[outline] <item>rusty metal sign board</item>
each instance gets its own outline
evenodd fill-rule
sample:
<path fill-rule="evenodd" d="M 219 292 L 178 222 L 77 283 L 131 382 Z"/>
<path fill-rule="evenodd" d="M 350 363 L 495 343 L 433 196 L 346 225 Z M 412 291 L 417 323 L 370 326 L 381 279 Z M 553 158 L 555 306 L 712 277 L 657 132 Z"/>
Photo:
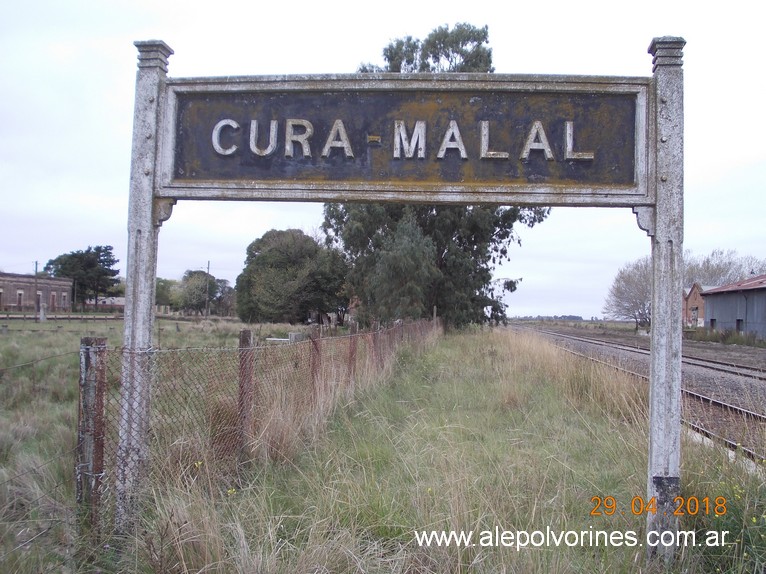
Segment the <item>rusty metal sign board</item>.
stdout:
<path fill-rule="evenodd" d="M 548 76 L 512 76 L 483 74 L 401 75 L 373 75 L 228 78 L 224 81 L 170 80 L 166 83 L 167 113 L 161 135 L 161 184 L 156 196 L 177 199 L 250 199 L 320 201 L 397 201 L 500 203 L 523 205 L 562 205 L 633 206 L 654 204 L 647 184 L 650 154 L 648 148 L 650 78 L 615 78 Z"/>

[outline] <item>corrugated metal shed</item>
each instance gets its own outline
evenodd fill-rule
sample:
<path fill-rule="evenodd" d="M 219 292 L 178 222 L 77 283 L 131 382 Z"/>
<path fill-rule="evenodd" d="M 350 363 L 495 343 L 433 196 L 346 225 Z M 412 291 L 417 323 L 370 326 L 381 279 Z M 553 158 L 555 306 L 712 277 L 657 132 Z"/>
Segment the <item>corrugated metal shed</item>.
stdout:
<path fill-rule="evenodd" d="M 766 274 L 763 275 L 753 276 L 737 282 L 715 288 L 703 290 L 703 296 L 716 293 L 733 292 L 758 289 L 766 289 Z"/>
<path fill-rule="evenodd" d="M 737 282 L 707 290 L 702 292 L 705 302 L 705 323 L 708 328 L 719 331 L 734 331 L 745 334 L 754 333 L 757 338 L 766 340 L 766 274 L 762 275 L 752 276 Z"/>

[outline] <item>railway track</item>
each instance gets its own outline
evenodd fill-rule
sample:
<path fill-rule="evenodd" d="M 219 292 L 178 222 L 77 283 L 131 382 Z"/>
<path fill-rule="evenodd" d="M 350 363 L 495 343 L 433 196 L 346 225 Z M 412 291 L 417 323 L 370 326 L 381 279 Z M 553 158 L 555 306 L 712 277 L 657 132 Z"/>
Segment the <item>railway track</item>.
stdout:
<path fill-rule="evenodd" d="M 766 382 L 766 373 L 763 368 L 746 365 L 736 364 L 729 361 L 722 361 L 683 354 L 682 362 L 684 365 L 697 366 L 728 374 L 746 377 Z M 650 352 L 648 347 L 634 346 L 586 337 L 581 337 L 543 329 L 534 329 L 535 331 L 557 337 L 590 344 L 597 345 L 648 356 Z"/>
<path fill-rule="evenodd" d="M 758 462 L 766 462 L 766 405 L 760 393 L 749 393 L 749 398 L 737 397 L 735 393 L 730 393 L 725 400 L 713 396 L 711 392 L 688 389 L 687 379 L 699 380 L 705 377 L 699 373 L 715 372 L 719 381 L 723 375 L 724 380 L 738 381 L 737 387 L 741 389 L 756 386 L 766 395 L 766 374 L 760 366 L 736 364 L 730 361 L 723 361 L 684 354 L 683 360 L 684 384 L 681 391 L 683 404 L 682 423 L 694 431 Z M 649 348 L 606 340 L 579 336 L 546 329 L 532 328 L 532 330 L 549 338 L 554 344 L 570 353 L 601 363 L 647 381 Z M 632 367 L 626 366 L 621 358 L 627 354 L 639 358 L 630 360 Z M 687 376 L 688 371 L 694 370 L 695 375 Z M 718 383 L 719 388 L 725 388 L 726 384 Z M 513 326 L 516 328 L 531 329 L 527 327 Z"/>

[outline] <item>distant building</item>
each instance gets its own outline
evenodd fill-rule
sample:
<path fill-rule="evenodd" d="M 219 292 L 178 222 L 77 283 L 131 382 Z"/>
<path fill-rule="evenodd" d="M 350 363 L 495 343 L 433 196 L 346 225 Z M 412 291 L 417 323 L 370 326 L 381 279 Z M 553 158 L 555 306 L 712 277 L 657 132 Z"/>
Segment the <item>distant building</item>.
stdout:
<path fill-rule="evenodd" d="M 766 339 L 766 275 L 757 275 L 737 282 L 701 292 L 705 302 L 705 325 L 712 330 L 722 331 L 729 330 L 744 334 L 754 333 L 758 339 Z"/>
<path fill-rule="evenodd" d="M 46 313 L 65 312 L 71 311 L 71 302 L 73 283 L 73 279 L 6 273 L 0 272 L 0 312 L 34 312 L 44 306 Z"/>
<path fill-rule="evenodd" d="M 684 326 L 689 328 L 705 326 L 705 302 L 702 296 L 702 292 L 715 288 L 715 286 L 702 286 L 696 282 L 690 288 L 684 289 L 683 316 L 683 322 Z"/>
<path fill-rule="evenodd" d="M 125 297 L 105 296 L 100 296 L 97 300 L 92 298 L 86 300 L 85 305 L 86 309 L 90 311 L 96 310 L 104 312 L 123 312 L 125 305 Z"/>

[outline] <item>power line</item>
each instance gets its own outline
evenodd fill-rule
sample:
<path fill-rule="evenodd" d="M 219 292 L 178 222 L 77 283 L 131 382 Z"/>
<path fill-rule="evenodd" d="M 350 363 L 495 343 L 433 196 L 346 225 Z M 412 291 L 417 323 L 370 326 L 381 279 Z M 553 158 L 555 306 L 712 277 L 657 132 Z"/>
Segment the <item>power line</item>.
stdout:
<path fill-rule="evenodd" d="M 69 352 L 37 359 L 29 362 L 11 366 L 0 368 L 0 374 L 13 369 L 29 366 L 51 359 L 71 355 L 78 354 L 80 351 L 69 351 Z"/>

